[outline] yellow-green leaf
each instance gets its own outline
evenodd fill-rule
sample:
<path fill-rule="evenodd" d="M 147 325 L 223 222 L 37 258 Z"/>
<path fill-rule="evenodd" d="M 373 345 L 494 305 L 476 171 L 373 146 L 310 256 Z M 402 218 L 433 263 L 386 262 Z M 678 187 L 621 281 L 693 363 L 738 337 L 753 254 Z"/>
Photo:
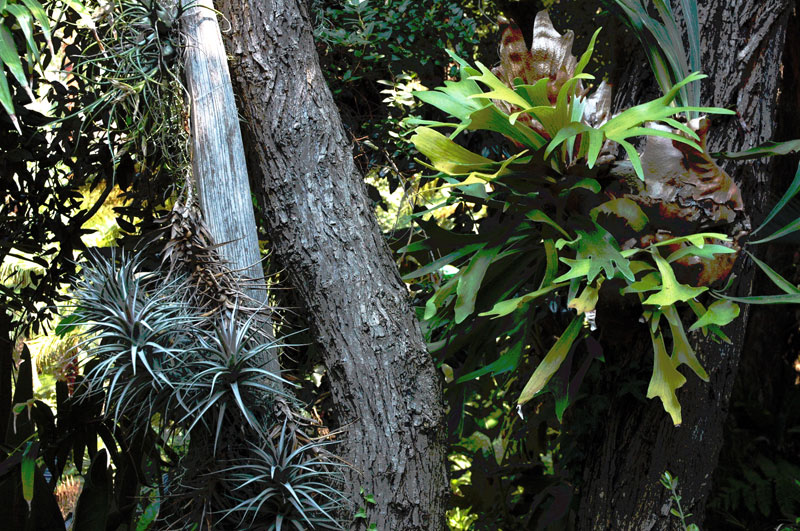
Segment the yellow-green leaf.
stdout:
<path fill-rule="evenodd" d="M 35 456 L 32 451 L 32 443 L 28 442 L 23 454 L 21 464 L 21 477 L 23 492 L 23 496 L 27 503 L 30 512 L 34 491 Z"/>
<path fill-rule="evenodd" d="M 55 55 L 55 50 L 52 41 L 52 32 L 49 18 L 42 5 L 35 0 L 22 0 L 22 2 L 27 7 L 31 14 L 39 24 L 41 26 L 43 34 L 48 44 L 51 54 Z M 77 2 L 68 3 L 75 11 Z M 83 7 L 81 8 L 84 10 L 87 8 Z"/>
<path fill-rule="evenodd" d="M 674 425 L 678 426 L 682 423 L 681 407 L 676 395 L 676 390 L 686 383 L 686 379 L 675 367 L 673 361 L 667 353 L 662 334 L 658 331 L 654 334 L 651 330 L 651 336 L 654 353 L 654 367 L 647 393 L 647 398 L 660 397 L 664 408 L 671 417 Z"/>
<path fill-rule="evenodd" d="M 676 367 L 682 364 L 686 364 L 703 380 L 707 382 L 709 378 L 707 373 L 700 363 L 685 334 L 684 328 L 677 311 L 674 306 L 670 306 L 663 309 L 663 314 L 666 318 L 669 324 L 671 330 L 673 341 L 673 350 L 672 357 Z"/>
<path fill-rule="evenodd" d="M 499 252 L 500 247 L 494 247 L 487 249 L 482 249 L 475 254 L 459 279 L 457 287 L 457 297 L 455 305 L 455 322 L 460 323 L 474 312 L 477 294 L 481 286 L 484 277 L 489 266 Z"/>
<path fill-rule="evenodd" d="M 525 386 L 518 400 L 518 405 L 523 405 L 533 398 L 538 392 L 542 390 L 553 375 L 557 371 L 568 354 L 574 342 L 579 336 L 581 332 L 584 319 L 582 315 L 578 315 L 573 320 L 561 336 L 556 342 L 539 365 Z"/>
<path fill-rule="evenodd" d="M 527 101 L 520 95 L 508 87 L 485 66 L 481 62 L 476 62 L 476 65 L 480 71 L 480 75 L 470 76 L 469 79 L 479 81 L 483 83 L 493 90 L 480 94 L 472 94 L 469 98 L 494 99 L 501 100 L 524 109 L 531 107 L 531 102 Z"/>
<path fill-rule="evenodd" d="M 517 298 L 501 301 L 495 304 L 491 310 L 478 314 L 481 316 L 492 316 L 493 318 L 502 317 L 510 314 L 520 308 L 525 304 L 549 292 L 567 285 L 567 283 L 555 283 Z"/>
<path fill-rule="evenodd" d="M 15 4 L 8 4 L 5 9 L 14 16 L 25 38 L 27 49 L 33 56 L 35 61 L 39 62 L 40 52 L 34 40 L 32 17 L 30 11 L 21 5 Z"/>
<path fill-rule="evenodd" d="M 657 290 L 661 285 L 660 276 L 654 271 L 646 274 L 639 280 L 630 284 L 621 290 L 622 294 L 640 293 Z"/>
<path fill-rule="evenodd" d="M 441 287 L 430 297 L 426 303 L 423 319 L 426 320 L 431 319 L 436 313 L 439 307 L 456 289 L 458 280 L 461 273 L 458 274 L 452 277 L 445 285 Z"/>
<path fill-rule="evenodd" d="M 656 250 L 652 254 L 661 275 L 662 289 L 658 292 L 649 296 L 642 304 L 654 305 L 663 307 L 671 305 L 678 301 L 684 302 L 694 298 L 708 289 L 707 287 L 694 287 L 682 284 L 678 282 L 668 262 L 659 255 Z"/>
<path fill-rule="evenodd" d="M 462 147 L 446 136 L 428 127 L 418 127 L 410 140 L 420 152 L 430 160 L 435 169 L 450 175 L 464 175 L 476 171 L 489 169 L 497 165 L 494 161 L 472 152 Z"/>
<path fill-rule="evenodd" d="M 711 304 L 703 315 L 688 330 L 693 331 L 699 328 L 711 325 L 723 326 L 728 324 L 738 317 L 740 312 L 739 306 L 733 302 L 728 300 L 718 300 Z"/>
<path fill-rule="evenodd" d="M 20 84 L 26 91 L 31 101 L 34 101 L 34 97 L 29 85 L 19 56 L 14 41 L 13 37 L 8 28 L 0 22 L 0 61 L 5 64 Z"/>
<path fill-rule="evenodd" d="M 599 298 L 599 290 L 605 277 L 599 276 L 593 285 L 587 285 L 584 289 L 580 296 L 569 301 L 568 307 L 576 310 L 579 316 L 580 315 L 594 310 Z"/>
<path fill-rule="evenodd" d="M 649 221 L 647 217 L 638 205 L 632 200 L 625 197 L 611 199 L 592 209 L 590 214 L 594 222 L 601 213 L 615 216 L 625 220 L 629 227 L 635 231 L 639 231 L 643 230 Z"/>

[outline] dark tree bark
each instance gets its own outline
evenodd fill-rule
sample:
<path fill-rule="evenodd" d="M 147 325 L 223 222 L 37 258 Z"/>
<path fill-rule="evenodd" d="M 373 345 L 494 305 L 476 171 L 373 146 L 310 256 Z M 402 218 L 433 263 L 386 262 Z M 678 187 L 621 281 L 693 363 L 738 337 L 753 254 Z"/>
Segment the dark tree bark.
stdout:
<path fill-rule="evenodd" d="M 683 426 L 675 428 L 657 400 L 644 404 L 628 398 L 615 398 L 601 431 L 597 435 L 585 470 L 577 529 L 583 530 L 662 530 L 679 528 L 679 521 L 670 515 L 669 493 L 659 483 L 659 477 L 666 469 L 681 479 L 679 489 L 684 510 L 696 515 L 688 521 L 701 524 L 722 442 L 722 431 L 744 343 L 748 309 L 743 306 L 741 318 L 725 329 L 733 344 L 697 341 L 698 356 L 712 379 L 708 384 L 691 374 L 686 385 L 677 392 L 683 411 Z M 704 83 L 703 104 L 737 109 L 739 116 L 728 119 L 717 117 L 709 138 L 711 151 L 743 149 L 774 138 L 781 60 L 793 0 L 710 0 L 699 4 L 699 14 L 703 52 L 703 71 L 710 76 Z M 773 204 L 771 163 L 766 162 L 725 165 L 739 186 L 745 199 L 747 214 L 757 222 L 762 218 L 765 205 Z M 619 86 L 617 107 L 626 107 L 642 101 L 642 94 L 654 95 L 651 77 L 642 57 L 642 63 L 632 61 L 628 78 Z M 740 257 L 734 291 L 742 295 L 749 294 L 754 266 Z M 607 345 L 607 357 L 625 361 L 627 356 L 652 356 L 645 348 L 629 354 Z"/>
<path fill-rule="evenodd" d="M 264 211 L 276 259 L 288 271 L 291 285 L 306 308 L 315 338 L 324 356 L 341 425 L 347 427 L 345 457 L 354 465 L 347 484 L 353 501 L 364 505 L 358 490 L 374 496 L 376 504 L 367 506 L 369 518 L 379 529 L 430 530 L 443 529 L 447 487 L 445 461 L 445 432 L 440 378 L 428 354 L 404 286 L 376 224 L 337 111 L 319 67 L 306 8 L 302 0 L 222 0 L 218 6 L 231 23 L 232 30 L 227 36 L 233 76 L 263 178 L 255 187 Z"/>

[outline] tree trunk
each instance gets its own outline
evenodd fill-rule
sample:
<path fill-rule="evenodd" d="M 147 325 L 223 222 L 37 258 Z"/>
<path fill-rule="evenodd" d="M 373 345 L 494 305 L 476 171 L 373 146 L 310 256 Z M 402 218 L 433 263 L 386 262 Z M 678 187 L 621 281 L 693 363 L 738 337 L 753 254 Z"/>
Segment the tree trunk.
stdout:
<path fill-rule="evenodd" d="M 722 431 L 741 354 L 748 314 L 744 306 L 740 318 L 725 329 L 733 344 L 699 341 L 695 344 L 699 358 L 710 375 L 710 383 L 702 382 L 693 374 L 687 376 L 687 384 L 677 392 L 683 411 L 683 425 L 675 428 L 657 400 L 644 404 L 627 397 L 615 397 L 600 433 L 596 434 L 592 454 L 587 458 L 577 528 L 581 530 L 655 530 L 680 529 L 679 520 L 669 514 L 670 504 L 669 493 L 659 483 L 659 477 L 666 469 L 680 478 L 679 491 L 683 511 L 695 514 L 686 521 L 701 524 L 722 442 Z M 730 118 L 717 117 L 709 137 L 711 151 L 736 150 L 756 145 L 773 137 L 785 30 L 794 0 L 710 0 L 699 5 L 699 14 L 703 52 L 703 71 L 710 76 L 704 83 L 703 104 L 737 109 L 739 116 Z M 774 194 L 770 192 L 771 173 L 767 162 L 729 164 L 725 166 L 741 189 L 748 215 L 757 222 L 763 217 L 765 205 L 774 203 Z M 629 78 L 619 86 L 617 107 L 629 107 L 653 86 L 643 56 L 641 64 L 632 60 Z M 734 292 L 748 295 L 754 267 L 748 260 L 740 259 Z M 607 358 L 625 358 L 628 354 L 607 346 Z M 653 356 L 648 351 L 640 350 L 632 356 Z"/>
<path fill-rule="evenodd" d="M 183 15 L 182 26 L 186 40 L 185 61 L 185 76 L 191 104 L 192 176 L 197 187 L 203 218 L 216 245 L 222 244 L 217 250 L 227 266 L 243 279 L 242 291 L 250 301 L 238 301 L 239 306 L 257 307 L 267 302 L 267 290 L 260 255 L 258 237 L 241 133 L 226 55 L 212 0 L 182 0 L 184 6 L 190 6 Z M 275 374 L 281 373 L 276 349 L 265 351 L 263 362 L 266 369 Z M 269 338 L 273 337 L 271 320 L 266 307 L 263 331 Z"/>
<path fill-rule="evenodd" d="M 262 204 L 277 261 L 289 272 L 290 283 L 307 311 L 313 332 L 324 357 L 341 425 L 347 428 L 344 457 L 354 465 L 347 481 L 353 503 L 367 507 L 368 520 L 355 522 L 354 527 L 372 522 L 381 530 L 435 530 L 443 528 L 447 487 L 445 460 L 445 434 L 440 376 L 429 357 L 405 288 L 375 222 L 334 102 L 319 67 L 306 8 L 302 0 L 222 0 L 219 7 L 232 24 L 228 47 L 242 111 L 250 125 L 249 137 L 254 142 L 263 179 L 254 186 Z M 361 490 L 375 497 L 375 505 L 364 503 Z"/>

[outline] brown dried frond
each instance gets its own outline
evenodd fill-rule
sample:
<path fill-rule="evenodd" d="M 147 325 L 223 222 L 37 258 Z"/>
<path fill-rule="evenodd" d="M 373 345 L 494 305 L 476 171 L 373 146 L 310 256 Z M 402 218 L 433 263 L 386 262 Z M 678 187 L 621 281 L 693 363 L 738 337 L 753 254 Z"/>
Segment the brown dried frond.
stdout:
<path fill-rule="evenodd" d="M 187 275 L 193 289 L 189 290 L 189 302 L 194 306 L 212 315 L 222 310 L 233 310 L 250 312 L 258 312 L 264 306 L 261 302 L 253 300 L 243 291 L 249 279 L 243 279 L 227 266 L 217 250 L 222 244 L 216 244 L 205 224 L 199 209 L 193 200 L 192 185 L 188 183 L 169 214 L 159 220 L 169 231 L 169 238 L 162 251 L 162 263 L 167 266 L 167 279 L 178 273 Z"/>
<path fill-rule="evenodd" d="M 79 476 L 64 476 L 59 482 L 56 488 L 55 493 L 58 505 L 63 517 L 66 518 L 70 513 L 74 513 L 78 498 L 82 490 L 83 482 Z"/>

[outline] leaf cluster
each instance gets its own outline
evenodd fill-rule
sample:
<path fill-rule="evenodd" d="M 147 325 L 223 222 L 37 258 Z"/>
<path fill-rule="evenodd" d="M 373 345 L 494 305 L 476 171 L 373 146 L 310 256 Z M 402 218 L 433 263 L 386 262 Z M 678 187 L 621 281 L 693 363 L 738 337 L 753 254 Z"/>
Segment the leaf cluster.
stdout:
<path fill-rule="evenodd" d="M 418 126 L 411 141 L 431 162 L 430 167 L 452 192 L 448 203 L 464 202 L 488 208 L 475 233 L 452 236 L 447 231 L 431 230 L 431 222 L 419 224 L 428 237 L 405 248 L 404 252 L 432 252 L 441 257 L 406 275 L 407 280 L 436 272 L 446 265 L 458 268 L 428 299 L 424 315 L 436 336 L 473 335 L 461 325 L 475 313 L 479 292 L 484 310 L 470 323 L 494 330 L 483 330 L 483 337 L 508 338 L 515 346 L 495 361 L 461 376 L 460 382 L 483 375 L 515 370 L 531 342 L 526 336 L 557 296 L 567 297 L 555 306 L 579 311 L 560 339 L 542 352 L 543 359 L 518 398 L 520 406 L 542 391 L 567 358 L 578 339 L 587 336 L 581 324 L 593 320 L 602 284 L 618 285 L 617 296 L 638 298 L 652 337 L 655 365 L 647 396 L 659 396 L 676 424 L 680 424 L 680 407 L 674 393 L 686 380 L 675 368 L 685 362 L 703 379 L 708 379 L 689 344 L 674 304 L 692 302 L 699 316 L 708 316 L 698 327 L 726 339 L 717 326 L 729 323 L 733 311 L 710 313 L 693 299 L 708 289 L 678 282 L 672 263 L 688 255 L 711 257 L 735 251 L 719 243 L 731 241 L 725 234 L 705 233 L 675 237 L 622 248 L 621 238 L 641 237 L 651 220 L 635 202 L 625 198 L 608 199 L 600 194 L 606 178 L 595 166 L 604 142 L 613 141 L 629 148 L 634 169 L 642 177 L 635 149 L 625 139 L 631 136 L 650 135 L 675 139 L 701 149 L 692 139 L 689 128 L 671 118 L 682 109 L 670 105 L 680 87 L 700 78 L 692 75 L 657 100 L 634 107 L 601 124 L 593 126 L 583 118 L 585 100 L 577 90 L 579 81 L 592 78 L 581 72 L 591 56 L 592 43 L 576 65 L 573 76 L 562 84 L 553 103 L 547 93 L 548 77 L 528 86 L 517 80 L 514 87 L 507 86 L 491 71 L 479 63 L 476 69 L 454 56 L 461 66 L 461 79 L 435 91 L 418 93 L 418 97 L 461 121 L 455 124 L 414 121 Z M 467 129 L 487 129 L 501 133 L 523 149 L 498 163 L 456 144 L 457 134 Z M 656 120 L 669 122 L 686 136 L 641 125 Z M 667 353 L 662 325 L 662 315 L 672 341 L 672 355 Z M 517 110 L 509 115 L 498 106 L 498 100 Z M 454 128 L 448 137 L 431 127 Z M 488 324 L 486 317 L 497 322 L 496 327 Z M 533 120 L 520 120 L 525 113 Z M 723 110 L 695 108 L 706 112 Z"/>
<path fill-rule="evenodd" d="M 253 323 L 253 318 L 243 319 L 236 311 L 214 317 L 209 321 L 185 303 L 187 286 L 177 279 L 166 283 L 157 275 L 142 272 L 140 261 L 121 255 L 118 263 L 96 258 L 86 265 L 76 288 L 76 319 L 69 326 L 82 326 L 85 331 L 83 369 L 90 395 L 102 401 L 106 417 L 115 424 L 129 424 L 131 438 L 152 431 L 159 440 L 168 441 L 181 458 L 166 469 L 169 479 L 158 484 L 170 494 L 162 494 L 159 519 L 174 526 L 212 525 L 214 529 L 240 529 L 244 525 L 304 528 L 310 522 L 324 522 L 326 528 L 340 528 L 336 513 L 345 501 L 337 486 L 342 474 L 323 450 L 324 443 L 300 440 L 303 436 L 289 416 L 277 417 L 284 403 L 294 408 L 293 399 L 282 389 L 291 383 L 257 365 L 261 352 L 279 347 L 276 342 L 266 342 Z M 187 512 L 182 505 L 192 499 L 192 510 Z"/>
<path fill-rule="evenodd" d="M 315 22 L 315 39 L 323 73 L 347 128 L 355 141 L 356 161 L 364 175 L 374 174 L 379 185 L 367 184 L 371 199 L 387 211 L 388 205 L 379 191 L 385 184 L 390 194 L 406 183 L 419 168 L 414 162 L 411 146 L 397 135 L 402 119 L 420 112 L 419 105 L 404 88 L 412 75 L 414 86 L 439 84 L 451 72 L 450 61 L 444 49 L 454 47 L 464 56 L 472 56 L 481 43 L 478 10 L 455 0 L 379 0 L 315 0 L 310 7 Z"/>

